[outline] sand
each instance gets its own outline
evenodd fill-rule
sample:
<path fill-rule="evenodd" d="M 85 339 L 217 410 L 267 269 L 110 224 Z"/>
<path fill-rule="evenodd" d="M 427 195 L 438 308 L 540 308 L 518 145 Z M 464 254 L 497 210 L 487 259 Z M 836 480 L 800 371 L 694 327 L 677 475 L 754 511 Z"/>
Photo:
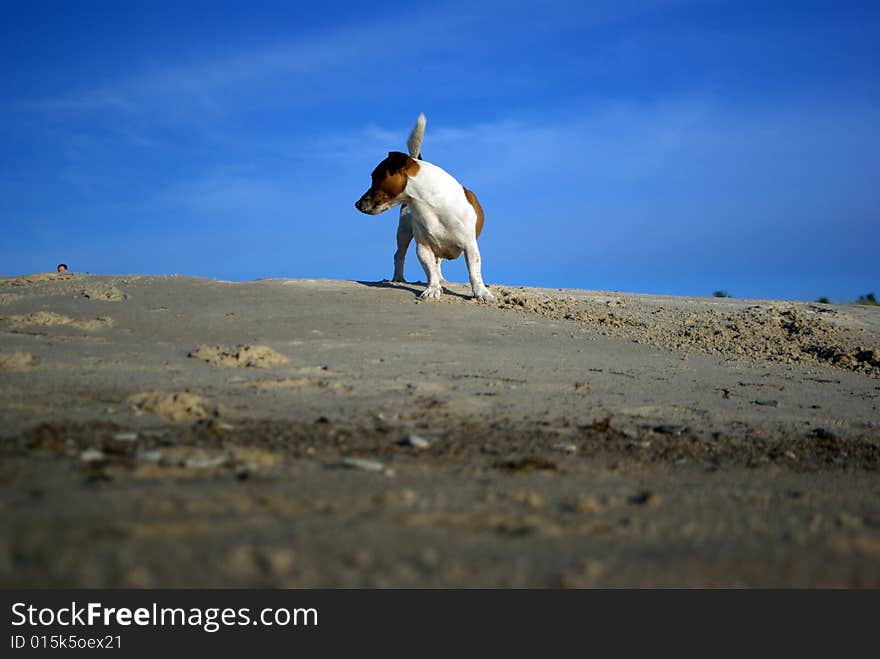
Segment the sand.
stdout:
<path fill-rule="evenodd" d="M 451 284 L 440 302 L 418 302 L 423 285 L 321 280 L 263 280 L 235 283 L 185 277 L 49 275 L 0 278 L 0 582 L 3 586 L 154 587 L 221 586 L 321 587 L 880 586 L 880 309 L 853 305 L 637 295 L 609 292 L 493 286 L 498 304 L 476 304 L 464 285 Z"/>

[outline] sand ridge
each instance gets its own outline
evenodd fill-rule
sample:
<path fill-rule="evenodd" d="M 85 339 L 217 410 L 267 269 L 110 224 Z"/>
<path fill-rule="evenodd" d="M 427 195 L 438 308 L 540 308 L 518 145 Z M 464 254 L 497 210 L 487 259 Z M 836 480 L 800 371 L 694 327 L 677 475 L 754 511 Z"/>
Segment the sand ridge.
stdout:
<path fill-rule="evenodd" d="M 0 370 L 20 371 L 24 371 L 34 367 L 39 363 L 39 359 L 35 357 L 30 353 L 24 352 L 14 352 L 12 353 L 0 353 Z"/>
<path fill-rule="evenodd" d="M 206 362 L 211 364 L 228 368 L 267 368 L 289 362 L 288 358 L 272 349 L 266 346 L 254 345 L 239 345 L 231 346 L 209 345 L 201 345 L 188 353 L 188 357 Z"/>
<path fill-rule="evenodd" d="M 72 273 L 34 273 L 34 274 L 11 277 L 0 277 L 0 286 L 9 287 L 26 287 L 38 284 L 43 284 L 49 282 L 68 282 L 76 279 L 80 276 Z"/>
<path fill-rule="evenodd" d="M 626 337 L 664 349 L 685 352 L 695 350 L 732 359 L 765 360 L 784 363 L 824 363 L 880 378 L 880 344 L 873 338 L 829 322 L 838 312 L 824 305 L 802 304 L 775 304 L 751 305 L 735 310 L 683 310 L 657 305 L 652 308 L 632 309 L 620 296 L 604 302 L 593 302 L 571 296 L 553 296 L 520 291 L 498 286 L 498 308 L 521 311 L 545 318 L 573 321 L 613 335 Z M 440 299 L 457 303 L 463 301 L 460 297 L 447 295 Z"/>
<path fill-rule="evenodd" d="M 66 315 L 48 311 L 37 311 L 26 314 L 6 316 L 0 316 L 0 322 L 4 323 L 13 328 L 61 326 L 70 326 L 78 329 L 91 330 L 112 327 L 114 322 L 110 316 L 101 316 L 88 320 L 77 320 Z"/>

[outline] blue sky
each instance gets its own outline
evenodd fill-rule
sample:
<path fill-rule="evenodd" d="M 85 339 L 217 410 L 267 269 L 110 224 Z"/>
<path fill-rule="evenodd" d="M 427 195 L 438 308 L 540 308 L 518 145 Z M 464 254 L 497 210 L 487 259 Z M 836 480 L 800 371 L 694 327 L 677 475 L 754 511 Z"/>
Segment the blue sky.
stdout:
<path fill-rule="evenodd" d="M 369 172 L 389 150 L 404 150 L 406 136 L 420 110 L 429 118 L 423 153 L 478 193 L 488 216 L 481 244 L 486 282 L 704 296 L 722 288 L 737 297 L 849 300 L 880 287 L 880 4 L 873 2 L 640 1 L 363 3 L 359 2 L 11 2 L 0 0 L 0 274 L 48 271 L 64 260 L 75 272 L 185 274 L 236 280 L 270 277 L 377 279 L 391 276 L 397 210 L 371 218 L 352 207 L 369 183 Z M 451 280 L 466 281 L 463 258 L 443 268 Z M 424 279 L 412 247 L 406 277 Z"/>

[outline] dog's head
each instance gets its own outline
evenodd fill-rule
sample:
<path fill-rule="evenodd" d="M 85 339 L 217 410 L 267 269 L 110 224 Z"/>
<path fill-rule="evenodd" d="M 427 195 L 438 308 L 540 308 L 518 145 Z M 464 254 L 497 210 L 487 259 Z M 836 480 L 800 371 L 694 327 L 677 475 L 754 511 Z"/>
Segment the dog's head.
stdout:
<path fill-rule="evenodd" d="M 381 162 L 372 173 L 372 185 L 355 204 L 356 208 L 363 213 L 374 215 L 381 213 L 403 202 L 405 197 L 404 191 L 410 177 L 415 176 L 419 170 L 418 162 L 406 154 L 399 152 L 389 152 L 388 157 Z"/>

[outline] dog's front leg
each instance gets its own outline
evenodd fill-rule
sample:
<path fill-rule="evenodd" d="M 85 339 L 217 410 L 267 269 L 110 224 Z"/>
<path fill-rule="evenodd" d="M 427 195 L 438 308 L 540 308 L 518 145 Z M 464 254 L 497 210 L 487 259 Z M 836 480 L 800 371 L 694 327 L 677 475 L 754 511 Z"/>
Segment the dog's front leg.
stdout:
<path fill-rule="evenodd" d="M 404 273 L 404 265 L 406 253 L 413 236 L 411 222 L 410 209 L 406 206 L 402 206 L 400 212 L 400 217 L 396 235 L 397 247 L 394 257 L 394 272 L 392 281 L 397 282 L 405 282 Z"/>
<path fill-rule="evenodd" d="M 442 264 L 442 259 L 439 257 L 437 257 L 437 262 L 438 274 L 441 285 L 449 283 L 443 275 L 441 266 Z"/>
<path fill-rule="evenodd" d="M 481 257 L 475 238 L 465 249 L 465 256 L 469 273 L 470 282 L 475 299 L 481 302 L 493 302 L 497 300 L 484 284 L 481 275 Z"/>
<path fill-rule="evenodd" d="M 442 293 L 442 289 L 440 281 L 440 274 L 437 262 L 438 260 L 430 246 L 423 243 L 417 242 L 417 254 L 424 270 L 428 281 L 428 285 L 426 289 L 420 296 L 421 299 L 438 299 Z"/>

